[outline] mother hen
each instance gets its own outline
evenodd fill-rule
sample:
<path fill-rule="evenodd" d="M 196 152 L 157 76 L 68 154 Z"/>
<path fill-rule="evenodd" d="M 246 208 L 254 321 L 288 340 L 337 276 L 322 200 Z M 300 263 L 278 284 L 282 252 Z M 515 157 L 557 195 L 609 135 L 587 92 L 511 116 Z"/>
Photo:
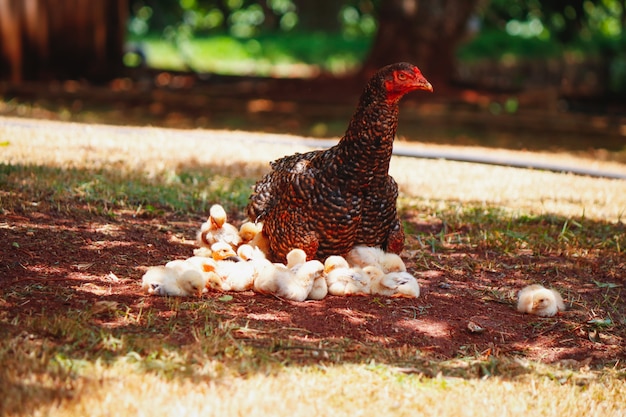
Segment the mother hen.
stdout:
<path fill-rule="evenodd" d="M 398 121 L 399 101 L 406 93 L 416 90 L 433 91 L 432 87 L 416 66 L 408 63 L 397 63 L 382 68 L 370 79 L 360 98 L 355 112 L 344 135 L 337 145 L 325 150 L 318 150 L 286 156 L 270 163 L 272 170 L 256 183 L 247 208 L 250 220 L 263 222 L 262 232 L 268 240 L 269 248 L 268 258 L 275 262 L 284 262 L 287 253 L 294 248 L 304 249 L 308 259 L 324 260 L 331 255 L 345 255 L 356 245 L 376 246 L 398 254 L 404 247 L 404 233 L 397 214 L 396 203 L 398 192 L 397 184 L 388 172 Z"/>

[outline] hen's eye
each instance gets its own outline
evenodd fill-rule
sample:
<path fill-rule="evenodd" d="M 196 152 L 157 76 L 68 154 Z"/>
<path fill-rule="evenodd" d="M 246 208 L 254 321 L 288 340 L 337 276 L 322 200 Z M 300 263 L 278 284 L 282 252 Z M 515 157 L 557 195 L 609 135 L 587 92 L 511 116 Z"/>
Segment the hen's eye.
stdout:
<path fill-rule="evenodd" d="M 402 73 L 398 73 L 397 76 L 398 80 L 402 81 L 406 80 L 407 77 L 406 74 Z"/>

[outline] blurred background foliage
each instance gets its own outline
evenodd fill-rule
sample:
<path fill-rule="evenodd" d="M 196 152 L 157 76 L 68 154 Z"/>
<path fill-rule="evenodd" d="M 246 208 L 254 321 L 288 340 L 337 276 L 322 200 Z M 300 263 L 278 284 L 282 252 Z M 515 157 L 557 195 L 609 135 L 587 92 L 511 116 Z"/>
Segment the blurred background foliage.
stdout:
<path fill-rule="evenodd" d="M 123 60 L 127 66 L 146 65 L 153 68 L 267 76 L 293 76 L 313 77 L 323 72 L 339 75 L 357 70 L 367 56 L 379 26 L 378 13 L 384 0 L 257 0 L 131 0 L 128 28 L 129 49 Z M 486 62 L 506 68 L 521 61 L 560 60 L 566 65 L 596 65 L 601 61 L 607 87 L 612 92 L 626 92 L 626 0 L 529 0 L 493 0 L 480 2 L 468 20 L 466 33 L 456 52 L 457 59 L 469 66 L 471 70 L 459 71 L 458 79 L 470 81 Z"/>

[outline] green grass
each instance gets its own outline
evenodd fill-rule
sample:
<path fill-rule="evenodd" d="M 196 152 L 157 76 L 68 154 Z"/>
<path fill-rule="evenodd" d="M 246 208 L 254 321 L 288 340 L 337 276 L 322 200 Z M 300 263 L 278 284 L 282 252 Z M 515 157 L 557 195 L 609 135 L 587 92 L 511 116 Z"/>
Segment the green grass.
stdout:
<path fill-rule="evenodd" d="M 100 207 L 149 210 L 147 211 L 166 210 L 178 212 L 207 212 L 213 201 L 228 201 L 226 208 L 236 207 L 240 209 L 246 204 L 253 181 L 249 179 L 227 177 L 210 171 L 200 171 L 191 169 L 169 170 L 152 177 L 143 172 L 134 172 L 132 180 L 128 180 L 128 173 L 108 169 L 104 170 L 86 171 L 78 169 L 65 169 L 56 167 L 15 165 L 0 163 L 0 185 L 12 189 L 28 189 L 28 199 L 32 201 L 47 201 L 57 206 L 66 205 L 73 202 L 79 202 Z M 11 209 L 12 200 L 6 200 L 3 205 L 6 209 Z"/>
<path fill-rule="evenodd" d="M 357 68 L 367 53 L 371 39 L 347 39 L 338 34 L 329 34 L 321 33 L 296 33 L 288 35 L 268 35 L 247 39 L 242 39 L 224 35 L 219 35 L 203 38 L 195 38 L 177 45 L 157 37 L 150 37 L 136 41 L 145 49 L 148 65 L 154 68 L 173 70 L 192 69 L 197 72 L 211 72 L 225 74 L 249 74 L 263 76 L 275 75 L 284 76 L 313 76 L 320 70 L 335 73 L 341 73 Z M 313 67 L 308 69 L 298 66 L 303 64 Z"/>

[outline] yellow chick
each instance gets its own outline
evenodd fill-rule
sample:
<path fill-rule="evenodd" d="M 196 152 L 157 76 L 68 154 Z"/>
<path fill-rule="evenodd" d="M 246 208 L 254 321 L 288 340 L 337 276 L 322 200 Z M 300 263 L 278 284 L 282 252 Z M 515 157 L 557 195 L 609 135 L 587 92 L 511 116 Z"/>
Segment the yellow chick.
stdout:
<path fill-rule="evenodd" d="M 385 273 L 398 272 L 407 272 L 407 270 L 404 262 L 398 254 L 392 253 L 384 253 L 382 257 L 381 257 L 379 261 L 379 265 Z"/>
<path fill-rule="evenodd" d="M 306 253 L 301 249 L 296 248 L 288 252 L 286 256 L 287 262 L 287 268 L 295 272 L 295 270 L 306 263 Z"/>
<path fill-rule="evenodd" d="M 222 206 L 218 204 L 215 204 L 211 206 L 209 213 L 209 217 L 206 222 L 202 224 L 200 229 L 197 234 L 196 242 L 199 247 L 210 247 L 217 242 L 224 242 L 229 244 L 233 247 L 237 247 L 241 242 L 241 238 L 239 234 L 239 230 L 234 226 L 226 221 L 227 220 L 227 216 L 226 212 Z"/>
<path fill-rule="evenodd" d="M 328 256 L 324 263 L 325 269 L 325 275 L 329 294 L 339 296 L 343 296 L 361 294 L 367 294 L 368 290 L 367 285 L 361 273 L 350 267 L 346 259 L 338 255 Z"/>
<path fill-rule="evenodd" d="M 229 243 L 223 242 L 217 242 L 211 245 L 212 257 L 215 261 L 228 260 L 240 260 L 235 251 Z"/>
<path fill-rule="evenodd" d="M 354 267 L 363 268 L 367 266 L 379 266 L 385 273 L 394 272 L 406 272 L 406 267 L 403 261 L 399 255 L 392 253 L 386 253 L 381 248 L 357 245 L 349 252 L 346 258 L 349 264 Z"/>
<path fill-rule="evenodd" d="M 537 284 L 533 284 L 526 287 L 519 291 L 518 296 L 517 311 L 525 313 L 532 314 L 544 317 L 551 317 L 555 315 L 560 311 L 565 311 L 565 305 L 560 294 L 555 289 L 547 289 L 541 285 Z"/>
<path fill-rule="evenodd" d="M 256 247 L 260 250 L 266 255 L 269 251 L 269 241 L 266 235 L 262 231 L 258 233 L 255 236 L 249 243 L 251 246 Z"/>
<path fill-rule="evenodd" d="M 237 256 L 241 259 L 245 261 L 259 261 L 266 260 L 265 253 L 261 251 L 258 247 L 253 246 L 249 244 L 241 244 L 237 249 Z"/>
<path fill-rule="evenodd" d="M 222 260 L 217 262 L 217 266 L 215 272 L 221 280 L 221 289 L 224 291 L 244 291 L 252 289 L 255 277 L 257 276 L 257 271 L 253 262 Z"/>
<path fill-rule="evenodd" d="M 242 243 L 249 243 L 255 238 L 257 234 L 261 232 L 263 225 L 262 223 L 256 223 L 248 221 L 240 225 L 239 233 Z"/>

